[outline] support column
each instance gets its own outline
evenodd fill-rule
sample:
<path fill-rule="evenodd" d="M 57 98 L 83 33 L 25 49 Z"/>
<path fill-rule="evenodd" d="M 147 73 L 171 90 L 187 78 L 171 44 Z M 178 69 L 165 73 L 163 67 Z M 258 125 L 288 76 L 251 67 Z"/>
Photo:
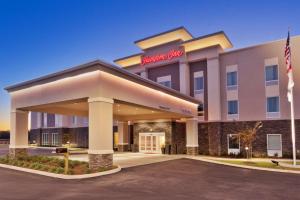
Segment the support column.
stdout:
<path fill-rule="evenodd" d="M 208 120 L 211 121 L 216 121 L 221 120 L 221 104 L 220 85 L 220 74 L 219 59 L 217 56 L 216 58 L 212 58 L 207 60 L 207 81 L 208 101 Z"/>
<path fill-rule="evenodd" d="M 197 118 L 190 118 L 186 120 L 186 141 L 187 155 L 198 155 L 198 122 Z"/>
<path fill-rule="evenodd" d="M 89 148 L 88 152 L 89 160 L 89 167 L 92 169 L 97 169 L 101 167 L 111 167 L 113 164 L 113 132 L 112 128 L 113 126 L 113 99 L 111 99 L 100 97 L 95 98 L 89 98 L 88 102 L 89 104 Z"/>
<path fill-rule="evenodd" d="M 118 122 L 118 133 L 119 137 L 118 141 L 119 141 L 118 147 L 118 151 L 121 152 L 129 151 L 128 150 L 128 122 Z"/>
<path fill-rule="evenodd" d="M 10 135 L 9 156 L 13 158 L 15 157 L 27 155 L 28 141 L 28 111 L 15 110 L 10 112 L 10 128 L 11 126 Z"/>
<path fill-rule="evenodd" d="M 188 61 L 180 61 L 179 69 L 180 73 L 180 92 L 189 96 L 190 94 L 190 75 L 189 66 L 187 62 Z"/>

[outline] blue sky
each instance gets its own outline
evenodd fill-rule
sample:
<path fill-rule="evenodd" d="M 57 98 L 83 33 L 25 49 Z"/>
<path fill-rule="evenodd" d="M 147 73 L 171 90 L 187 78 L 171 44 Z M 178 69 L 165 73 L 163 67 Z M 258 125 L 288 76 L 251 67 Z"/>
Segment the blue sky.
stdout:
<path fill-rule="evenodd" d="M 222 30 L 226 33 L 231 40 L 235 48 L 237 48 L 287 37 L 287 27 L 291 27 L 291 35 L 300 35 L 299 21 L 300 17 L 300 1 L 262 0 L 258 1 L 226 0 L 221 1 L 181 0 L 101 0 L 51 0 L 27 1 L 0 0 L 0 129 L 8 129 L 9 115 L 9 96 L 2 88 L 9 85 L 60 70 L 96 59 L 102 59 L 112 63 L 114 59 L 139 52 L 133 41 L 179 26 L 185 26 L 193 35 L 198 36 Z"/>

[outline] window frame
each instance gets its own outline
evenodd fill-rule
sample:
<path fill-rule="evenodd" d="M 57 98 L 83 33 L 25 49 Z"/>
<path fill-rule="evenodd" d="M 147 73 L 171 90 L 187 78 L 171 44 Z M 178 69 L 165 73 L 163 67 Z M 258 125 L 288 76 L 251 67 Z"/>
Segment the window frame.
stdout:
<path fill-rule="evenodd" d="M 205 83 L 204 72 L 202 71 L 197 71 L 193 73 L 193 90 L 194 96 L 195 96 L 199 94 L 203 94 L 204 92 L 205 87 Z M 196 80 L 197 78 L 201 78 L 202 80 L 202 84 L 203 88 L 201 89 L 196 89 L 197 87 L 195 86 L 197 86 L 196 82 L 197 84 Z"/>
<path fill-rule="evenodd" d="M 167 75 L 165 76 L 157 77 L 156 80 L 157 83 L 166 87 L 171 88 L 172 88 L 172 76 L 171 75 Z M 163 83 L 165 83 L 168 82 L 170 83 L 170 87 L 166 86 L 167 85 Z"/>
<path fill-rule="evenodd" d="M 42 146 L 46 146 L 49 145 L 49 133 L 43 132 L 42 135 Z"/>
<path fill-rule="evenodd" d="M 274 156 L 275 153 L 279 154 L 278 155 L 278 157 L 282 157 L 282 150 L 283 152 L 282 143 L 283 145 L 282 140 L 282 134 L 269 134 L 265 135 L 267 136 L 266 140 L 267 142 L 266 146 L 268 147 L 266 147 L 267 151 L 267 155 L 270 156 Z M 280 136 L 280 150 L 278 149 L 279 150 L 273 149 L 269 149 L 269 137 L 270 135 L 275 136 Z"/>
<path fill-rule="evenodd" d="M 232 115 L 239 115 L 239 100 L 227 100 L 227 115 L 231 116 Z M 229 102 L 237 102 L 237 113 L 230 114 L 229 111 Z"/>
<path fill-rule="evenodd" d="M 277 64 L 272 64 L 268 65 L 265 65 L 264 72 L 265 70 L 264 74 L 265 82 L 265 86 L 279 85 L 279 65 Z M 272 67 L 273 67 L 276 66 L 277 68 L 277 81 L 276 79 L 272 80 L 267 80 L 267 68 Z"/>
<path fill-rule="evenodd" d="M 266 118 L 270 119 L 275 118 L 280 118 L 281 109 L 280 104 L 280 96 L 267 96 L 266 99 Z M 276 112 L 269 112 L 268 109 L 268 100 L 269 98 L 273 98 L 274 97 L 278 97 L 278 111 Z"/>
<path fill-rule="evenodd" d="M 229 144 L 230 140 L 229 142 L 230 137 L 234 135 L 237 136 L 239 135 L 237 134 L 227 134 L 227 150 L 228 154 L 233 153 L 233 154 L 237 154 L 240 153 L 241 146 L 240 137 L 238 137 L 238 145 L 239 147 L 235 149 L 234 148 L 230 148 Z"/>
<path fill-rule="evenodd" d="M 226 86 L 227 90 L 237 90 L 238 88 L 238 71 L 237 70 L 234 70 L 230 71 L 226 71 Z M 228 74 L 230 74 L 231 73 L 236 73 L 236 84 L 234 85 L 228 85 Z"/>

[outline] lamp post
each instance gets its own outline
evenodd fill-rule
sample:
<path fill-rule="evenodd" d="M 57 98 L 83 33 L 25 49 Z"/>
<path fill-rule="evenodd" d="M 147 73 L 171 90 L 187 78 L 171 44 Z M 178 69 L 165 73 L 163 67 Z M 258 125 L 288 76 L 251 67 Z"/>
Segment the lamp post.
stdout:
<path fill-rule="evenodd" d="M 247 159 L 249 159 L 249 147 L 246 146 L 245 148 L 246 152 Z"/>

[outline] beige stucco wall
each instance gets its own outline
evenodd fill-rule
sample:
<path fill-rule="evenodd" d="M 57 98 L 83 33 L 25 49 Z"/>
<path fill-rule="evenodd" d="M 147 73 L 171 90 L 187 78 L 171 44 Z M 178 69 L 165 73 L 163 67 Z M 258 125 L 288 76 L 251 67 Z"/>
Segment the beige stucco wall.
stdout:
<path fill-rule="evenodd" d="M 239 120 L 266 120 L 266 100 L 265 77 L 265 60 L 271 58 L 278 58 L 279 74 L 280 113 L 280 119 L 290 119 L 290 106 L 287 100 L 286 93 L 287 95 L 287 85 L 288 79 L 286 73 L 286 68 L 284 56 L 285 40 L 277 41 L 226 53 L 220 55 L 221 91 L 222 120 L 227 120 L 226 82 L 226 66 L 237 65 L 238 71 L 238 88 L 239 110 Z M 300 56 L 300 36 L 292 38 L 291 37 L 292 60 L 292 64 L 294 68 L 294 79 L 295 85 L 294 90 L 295 112 L 295 117 L 300 119 L 300 105 L 297 103 L 300 102 Z"/>

